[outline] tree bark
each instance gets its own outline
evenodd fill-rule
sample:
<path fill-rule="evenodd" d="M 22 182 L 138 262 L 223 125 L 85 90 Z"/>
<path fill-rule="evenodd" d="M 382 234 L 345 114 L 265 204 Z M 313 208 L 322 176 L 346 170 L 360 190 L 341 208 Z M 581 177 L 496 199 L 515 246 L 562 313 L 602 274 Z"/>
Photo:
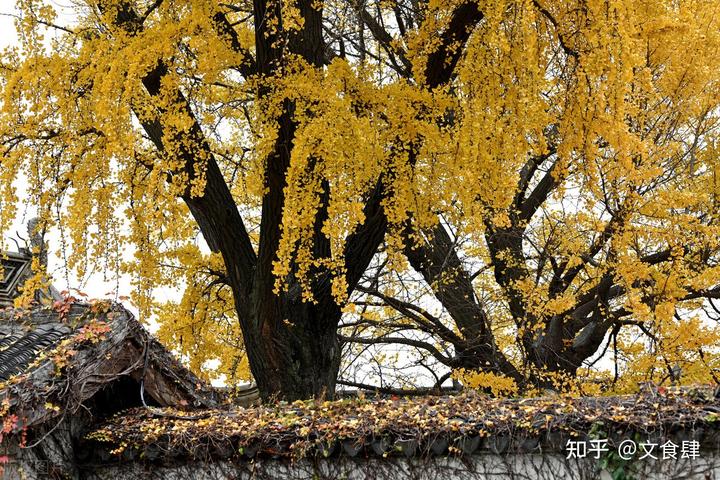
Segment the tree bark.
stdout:
<path fill-rule="evenodd" d="M 192 182 L 202 171 L 206 187 L 201 195 L 193 194 L 189 187 L 181 194 L 211 250 L 222 255 L 226 269 L 228 283 L 232 290 L 251 370 L 263 399 L 280 398 L 288 400 L 333 395 L 340 362 L 340 347 L 337 331 L 342 312 L 331 292 L 331 274 L 327 271 L 314 271 L 311 288 L 315 303 L 303 302 L 300 285 L 292 284 L 284 291 L 276 293 L 273 266 L 277 256 L 285 198 L 284 193 L 296 127 L 293 102 L 286 98 L 279 118 L 276 144 L 266 161 L 259 240 L 256 252 L 223 175 L 188 101 L 179 90 L 172 93 L 172 111 L 182 111 L 191 121 L 191 127 L 170 140 L 173 148 L 169 146 L 162 120 L 168 111 L 157 107 L 153 119 L 138 115 L 143 128 L 160 152 L 173 151 L 184 163 L 178 171 L 166 172 L 171 183 L 179 173 Z M 322 34 L 322 8 L 311 0 L 299 0 L 296 5 L 303 19 L 302 28 L 284 30 L 281 3 L 264 0 L 254 0 L 255 49 L 254 56 L 241 48 L 233 28 L 220 12 L 212 17 L 220 35 L 245 58 L 237 68 L 243 75 L 269 79 L 281 74 L 286 57 L 294 55 L 319 68 L 327 62 Z M 369 195 L 364 209 L 365 220 L 346 241 L 346 268 L 349 293 L 353 291 L 385 236 L 387 222 L 382 205 L 387 192 L 381 177 Z M 457 47 L 466 41 L 473 26 L 483 18 L 476 4 L 469 1 L 458 7 L 446 31 L 442 33 L 439 48 L 429 58 L 425 82 L 426 88 L 435 88 L 450 80 L 462 49 Z M 141 33 L 143 20 L 134 10 L 130 1 L 111 8 L 100 0 L 99 9 L 112 17 L 108 20 L 131 36 Z M 162 86 L 168 68 L 160 58 L 157 66 L 142 79 L 142 84 L 149 97 L 167 98 Z M 314 250 L 317 257 L 329 256 L 329 241 L 320 230 L 327 213 L 321 208 L 315 220 Z M 259 86 L 256 95 L 260 100 L 270 92 Z"/>
<path fill-rule="evenodd" d="M 455 353 L 451 367 L 464 369 L 490 371 L 508 376 L 520 384 L 524 383 L 522 376 L 497 346 L 487 315 L 476 297 L 471 278 L 458 256 L 456 246 L 443 225 L 438 221 L 424 244 L 415 246 L 409 241 L 410 225 L 406 230 L 405 255 L 413 268 L 422 275 L 436 297 L 451 316 L 463 337 L 453 342 Z"/>

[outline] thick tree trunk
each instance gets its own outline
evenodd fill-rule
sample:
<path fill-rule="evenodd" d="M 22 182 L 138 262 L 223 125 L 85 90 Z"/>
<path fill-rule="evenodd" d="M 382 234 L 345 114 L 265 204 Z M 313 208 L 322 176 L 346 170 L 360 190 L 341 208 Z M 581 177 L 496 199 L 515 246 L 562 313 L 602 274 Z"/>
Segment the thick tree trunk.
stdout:
<path fill-rule="evenodd" d="M 337 335 L 337 327 L 341 314 L 340 308 L 333 304 L 318 305 L 310 303 L 290 302 L 285 294 L 269 304 L 264 302 L 254 302 L 254 309 L 244 338 L 251 369 L 261 396 L 265 401 L 280 398 L 287 400 L 314 398 L 333 398 L 340 361 L 340 347 Z"/>
<path fill-rule="evenodd" d="M 275 147 L 266 160 L 260 231 L 257 252 L 239 213 L 235 201 L 189 103 L 181 91 L 170 92 L 173 106 L 156 106 L 152 116 L 135 110 L 145 131 L 160 152 L 172 151 L 184 164 L 176 171 L 166 172 L 171 183 L 177 175 L 191 181 L 181 197 L 188 206 L 211 250 L 222 254 L 226 269 L 228 285 L 232 288 L 237 312 L 251 369 L 263 399 L 282 398 L 288 400 L 321 396 L 332 397 L 340 361 L 340 348 L 336 330 L 342 314 L 331 293 L 329 272 L 314 272 L 313 287 L 314 303 L 302 302 L 299 288 L 293 284 L 284 292 L 276 293 L 273 266 L 277 258 L 285 200 L 284 193 L 296 127 L 293 101 L 287 98 L 277 121 L 278 129 Z M 283 73 L 284 63 L 295 54 L 317 69 L 327 62 L 322 31 L 322 9 L 312 0 L 299 0 L 297 7 L 303 20 L 299 30 L 283 28 L 281 5 L 267 0 L 252 0 L 255 34 L 255 61 L 244 60 L 240 67 L 244 75 L 270 80 Z M 388 223 L 381 204 L 385 196 L 383 179 L 379 178 L 375 190 L 370 192 L 364 209 L 365 221 L 347 240 L 345 247 L 348 289 L 352 291 L 370 262 L 385 234 Z M 472 29 L 483 17 L 475 2 L 466 2 L 458 7 L 447 28 L 440 36 L 440 48 L 429 57 L 424 79 L 427 88 L 435 88 L 449 81 L 463 49 L 457 46 L 466 43 Z M 144 18 L 138 15 L 132 2 L 126 1 L 117 4 L 101 1 L 98 6 L 102 12 L 114 12 L 113 23 L 132 36 L 142 31 Z M 149 97 L 164 98 L 163 80 L 169 69 L 160 58 L 157 66 L 141 80 Z M 315 221 L 314 254 L 317 259 L 330 256 L 330 244 L 320 230 L 327 214 L 321 208 Z M 182 111 L 191 122 L 189 129 L 169 138 L 163 124 L 164 117 Z M 212 17 L 221 34 L 246 58 L 250 53 L 243 50 L 232 27 L 221 13 Z M 199 171 L 205 171 L 205 189 L 202 195 L 194 195 L 189 186 Z M 259 101 L 271 92 L 261 85 L 256 93 Z"/>

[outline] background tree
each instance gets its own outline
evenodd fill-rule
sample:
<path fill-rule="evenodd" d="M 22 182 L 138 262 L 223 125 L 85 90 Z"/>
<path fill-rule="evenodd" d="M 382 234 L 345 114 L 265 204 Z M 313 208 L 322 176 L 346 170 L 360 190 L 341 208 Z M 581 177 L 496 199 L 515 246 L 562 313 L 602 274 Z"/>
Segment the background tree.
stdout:
<path fill-rule="evenodd" d="M 409 278 L 380 267 L 358 288 L 372 299 L 363 306 L 395 310 L 394 321 L 379 321 L 372 315 L 349 323 L 353 330 L 346 339 L 364 346 L 403 343 L 420 351 L 413 367 L 428 365 L 429 371 L 468 369 L 492 374 L 476 377 L 491 386 L 497 373 L 513 379 L 517 386 L 562 386 L 582 374 L 598 379 L 585 368 L 597 363 L 612 345 L 615 368 L 608 379 L 615 385 L 621 368 L 627 372 L 618 389 L 632 388 L 640 381 L 717 381 L 717 327 L 699 309 L 703 305 L 712 313 L 720 293 L 718 285 L 717 175 L 718 75 L 705 67 L 719 44 L 710 3 L 683 3 L 673 6 L 603 4 L 617 9 L 600 28 L 627 32 L 633 56 L 619 73 L 611 60 L 588 66 L 599 50 L 588 43 L 592 22 L 577 22 L 588 10 L 562 9 L 533 2 L 536 38 L 542 38 L 542 27 L 553 28 L 559 39 L 545 69 L 545 77 L 557 76 L 545 98 L 566 98 L 571 91 L 581 99 L 576 106 L 564 100 L 542 130 L 547 143 L 544 153 L 530 156 L 510 175 L 512 199 L 500 207 L 496 198 L 474 197 L 443 213 L 442 220 L 421 231 L 421 241 L 405 241 L 404 254 L 418 275 Z M 479 77 L 484 88 L 495 89 L 505 102 L 516 82 L 516 70 L 509 71 L 507 79 Z M 500 44 L 527 48 L 531 41 L 518 41 L 516 30 L 506 29 Z M 573 108 L 590 125 L 564 124 Z M 442 312 L 427 311 L 431 294 L 442 304 Z M 517 21 L 517 10 L 507 9 L 504 22 Z M 603 73 L 591 82 L 585 73 L 595 69 Z M 584 145 L 566 150 L 577 134 Z M 469 205 L 483 213 L 472 218 Z M 570 34 L 556 28 L 567 24 Z M 505 105 L 505 111 L 514 113 L 518 109 Z M 512 119 L 527 124 L 527 116 Z M 491 338 L 502 337 L 500 348 Z M 496 123 L 485 130 L 491 136 Z M 447 377 L 436 375 L 438 383 Z"/>
<path fill-rule="evenodd" d="M 58 26 L 52 7 L 38 0 L 19 0 L 21 47 L 4 55 L 2 207 L 0 227 L 6 227 L 14 213 L 14 179 L 27 178 L 30 196 L 46 223 L 63 233 L 67 265 L 81 276 L 95 268 L 133 276 L 143 314 L 158 313 L 161 337 L 203 369 L 209 359 L 220 358 L 222 373 L 236 379 L 248 365 L 264 397 L 300 398 L 333 393 L 344 342 L 390 342 L 426 348 L 446 366 L 506 375 L 518 384 L 542 384 L 546 371 L 572 373 L 626 324 L 664 334 L 685 324 L 673 318 L 677 304 L 717 296 L 717 158 L 714 152 L 718 109 L 718 7 L 714 2 L 532 1 L 337 2 L 258 0 L 253 2 L 89 0 L 77 3 L 77 23 Z M 352 319 L 361 303 L 375 300 L 400 313 L 402 323 L 451 345 L 446 355 L 415 338 L 387 335 L 388 308 L 373 316 L 379 334 L 336 335 L 342 318 Z M 409 277 L 408 263 L 443 308 L 437 316 L 395 293 Z M 186 284 L 180 304 L 154 305 L 151 294 L 154 286 Z"/>

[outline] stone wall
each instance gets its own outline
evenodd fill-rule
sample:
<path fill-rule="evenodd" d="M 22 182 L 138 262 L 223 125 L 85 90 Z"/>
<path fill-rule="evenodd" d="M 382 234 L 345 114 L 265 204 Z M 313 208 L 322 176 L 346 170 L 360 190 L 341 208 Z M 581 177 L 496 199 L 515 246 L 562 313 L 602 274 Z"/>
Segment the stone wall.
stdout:
<path fill-rule="evenodd" d="M 56 425 L 43 426 L 35 431 L 36 435 L 27 439 L 24 446 L 20 448 L 19 439 L 14 438 L 2 446 L 5 453 L 9 458 L 9 463 L 5 465 L 2 480 L 31 480 L 40 479 L 63 480 L 80 480 L 80 475 L 75 462 L 75 453 L 72 439 L 77 435 L 77 429 L 82 427 L 76 422 L 68 422 L 64 421 Z"/>
<path fill-rule="evenodd" d="M 119 463 L 84 469 L 80 478 L 88 480 L 250 480 L 272 479 L 309 480 L 341 479 L 348 480 L 382 479 L 399 480 L 433 480 L 450 479 L 465 480 L 506 479 L 551 480 L 562 479 L 585 480 L 598 479 L 611 480 L 611 475 L 599 468 L 599 460 L 589 458 L 568 460 L 560 453 L 539 454 L 511 454 L 507 455 L 481 454 L 465 458 L 446 457 L 416 458 L 392 457 L 384 458 L 354 459 L 343 457 L 313 461 L 303 460 L 292 463 L 277 459 L 270 459 L 237 463 L 225 462 L 195 462 L 171 465 L 132 463 Z M 638 461 L 624 465 L 625 478 L 635 478 L 640 480 L 689 479 L 711 479 L 720 478 L 720 455 L 712 452 L 701 452 L 700 458 L 690 459 Z"/>

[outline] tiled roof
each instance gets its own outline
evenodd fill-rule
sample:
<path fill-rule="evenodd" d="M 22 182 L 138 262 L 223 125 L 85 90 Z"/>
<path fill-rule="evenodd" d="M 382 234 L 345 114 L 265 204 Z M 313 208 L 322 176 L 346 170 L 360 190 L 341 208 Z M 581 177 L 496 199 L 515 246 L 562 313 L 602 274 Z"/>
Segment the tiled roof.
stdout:
<path fill-rule="evenodd" d="M 40 352 L 55 346 L 72 332 L 68 325 L 61 323 L 49 323 L 36 326 L 32 330 L 27 330 L 19 326 L 10 324 L 0 324 L 0 382 L 8 380 L 13 376 L 24 371 L 33 361 Z"/>
<path fill-rule="evenodd" d="M 0 310 L 0 390 L 2 390 L 2 384 L 16 375 L 26 372 L 42 352 L 51 350 L 58 346 L 62 340 L 70 336 L 92 316 L 87 316 L 87 308 L 80 306 L 73 306 L 62 317 L 56 312 L 51 309 L 20 310 L 10 309 Z"/>
<path fill-rule="evenodd" d="M 158 342 L 143 327 L 122 305 L 106 301 L 80 303 L 70 300 L 56 304 L 53 308 L 38 308 L 30 310 L 0 309 L 0 402 L 8 400 L 13 412 L 23 419 L 26 426 L 40 424 L 59 415 L 74 414 L 84 402 L 115 382 L 123 379 L 137 383 L 132 392 L 122 392 L 133 398 L 133 404 L 124 407 L 140 405 L 139 381 L 143 380 L 145 397 L 152 405 L 209 407 L 217 405 L 217 394 L 184 367 Z M 59 408 L 53 409 L 43 407 L 49 402 Z"/>
<path fill-rule="evenodd" d="M 122 454 L 124 459 L 159 461 L 226 459 L 234 461 L 259 457 L 321 458 L 336 455 L 355 457 L 397 455 L 414 456 L 437 455 L 467 455 L 482 451 L 497 453 L 512 452 L 561 451 L 569 438 L 586 437 L 590 432 L 615 438 L 672 438 L 677 442 L 700 434 L 704 442 L 720 447 L 720 403 L 708 388 L 630 396 L 575 398 L 494 399 L 470 392 L 450 397 L 424 397 L 409 399 L 359 399 L 330 402 L 301 402 L 245 408 L 186 412 L 138 409 L 121 413 L 88 437 L 94 444 L 88 448 L 102 453 L 99 461 L 106 461 L 116 454 Z"/>

